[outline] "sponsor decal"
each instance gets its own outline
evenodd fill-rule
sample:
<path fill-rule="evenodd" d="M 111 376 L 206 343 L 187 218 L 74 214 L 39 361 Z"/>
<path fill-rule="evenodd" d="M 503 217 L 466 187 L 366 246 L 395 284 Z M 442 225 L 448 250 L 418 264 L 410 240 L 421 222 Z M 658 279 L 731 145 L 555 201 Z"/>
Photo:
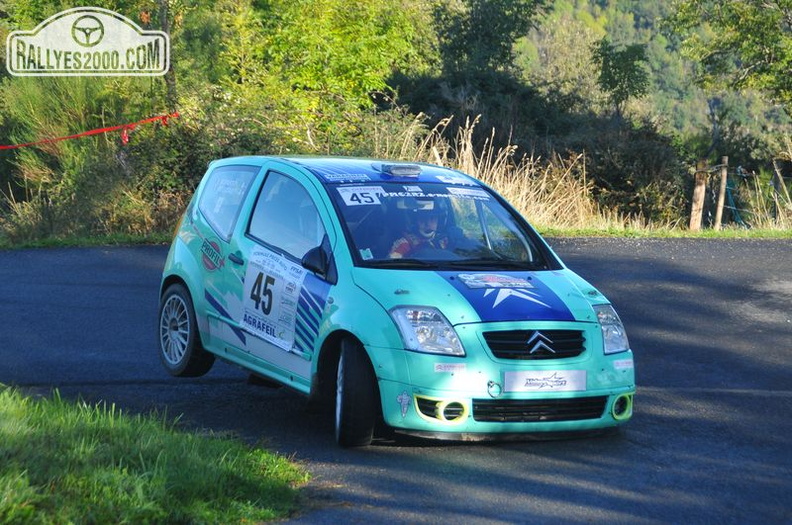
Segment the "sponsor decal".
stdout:
<path fill-rule="evenodd" d="M 613 361 L 614 369 L 619 370 L 626 370 L 634 368 L 634 363 L 633 359 L 621 359 Z"/>
<path fill-rule="evenodd" d="M 356 186 L 354 187 L 340 187 L 336 189 L 342 198 L 346 206 L 355 206 L 380 205 L 381 203 L 379 196 L 385 192 L 381 186 Z"/>
<path fill-rule="evenodd" d="M 438 272 L 468 300 L 483 321 L 538 320 L 565 321 L 574 321 L 574 317 L 566 305 L 552 289 L 543 283 L 540 278 L 524 272 L 516 273 L 470 273 Z"/>
<path fill-rule="evenodd" d="M 209 271 L 213 271 L 223 267 L 225 262 L 219 244 L 216 240 L 212 240 L 204 239 L 201 247 L 202 261 L 204 267 Z"/>
<path fill-rule="evenodd" d="M 451 187 L 447 190 L 451 194 L 461 198 L 472 198 L 478 200 L 490 200 L 490 196 L 485 190 L 477 188 L 458 188 Z"/>
<path fill-rule="evenodd" d="M 559 391 L 586 391 L 586 370 L 578 370 L 554 371 L 530 371 L 508 372 L 504 373 L 504 391 L 509 392 Z"/>
<path fill-rule="evenodd" d="M 409 406 L 411 400 L 409 395 L 407 391 L 403 391 L 396 399 L 400 406 L 402 418 L 406 417 Z"/>
<path fill-rule="evenodd" d="M 471 186 L 475 186 L 479 185 L 476 182 L 460 176 L 439 175 L 435 177 L 438 181 L 443 182 L 447 184 L 453 184 Z"/>
<path fill-rule="evenodd" d="M 243 325 L 250 331 L 266 338 L 278 339 L 278 338 L 282 337 L 283 331 L 278 331 L 275 325 L 269 323 L 265 320 L 246 312 L 243 317 Z"/>
<path fill-rule="evenodd" d="M 466 370 L 466 363 L 434 363 L 434 373 L 449 373 L 462 372 Z"/>
<path fill-rule="evenodd" d="M 251 333 L 274 344 L 283 350 L 290 351 L 295 344 L 295 332 L 303 282 L 307 271 L 278 254 L 261 250 L 252 252 L 244 281 L 242 326 Z"/>
<path fill-rule="evenodd" d="M 534 287 L 527 280 L 516 276 L 498 274 L 482 273 L 475 274 L 459 274 L 458 277 L 467 287 L 476 289 L 481 288 L 518 288 L 529 289 Z"/>
<path fill-rule="evenodd" d="M 370 181 L 371 177 L 366 174 L 340 173 L 333 173 L 323 172 L 319 174 L 328 182 L 332 183 L 353 182 Z"/>

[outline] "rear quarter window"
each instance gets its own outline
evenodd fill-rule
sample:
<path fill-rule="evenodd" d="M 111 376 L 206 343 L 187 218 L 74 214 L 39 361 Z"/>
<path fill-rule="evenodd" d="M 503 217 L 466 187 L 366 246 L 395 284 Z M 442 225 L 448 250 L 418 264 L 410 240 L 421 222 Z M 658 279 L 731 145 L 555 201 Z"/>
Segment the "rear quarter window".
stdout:
<path fill-rule="evenodd" d="M 225 166 L 217 168 L 208 174 L 198 207 L 207 222 L 217 235 L 226 240 L 230 238 L 240 212 L 241 207 L 256 175 L 260 168 L 253 166 Z"/>

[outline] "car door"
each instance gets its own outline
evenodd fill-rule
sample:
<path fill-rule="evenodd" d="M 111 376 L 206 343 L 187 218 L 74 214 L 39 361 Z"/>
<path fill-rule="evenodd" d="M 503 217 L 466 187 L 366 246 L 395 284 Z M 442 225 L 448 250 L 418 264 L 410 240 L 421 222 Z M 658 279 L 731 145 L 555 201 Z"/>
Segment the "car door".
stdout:
<path fill-rule="evenodd" d="M 230 272 L 241 274 L 241 278 L 230 278 L 226 283 L 238 306 L 230 313 L 233 321 L 223 333 L 226 343 L 250 355 L 254 366 L 286 382 L 294 381 L 307 388 L 315 346 L 331 286 L 330 282 L 303 267 L 301 261 L 308 252 L 324 244 L 328 252 L 332 233 L 327 230 L 327 211 L 316 188 L 311 185 L 308 178 L 285 165 L 266 172 L 262 186 L 251 207 L 243 235 L 235 235 Z"/>

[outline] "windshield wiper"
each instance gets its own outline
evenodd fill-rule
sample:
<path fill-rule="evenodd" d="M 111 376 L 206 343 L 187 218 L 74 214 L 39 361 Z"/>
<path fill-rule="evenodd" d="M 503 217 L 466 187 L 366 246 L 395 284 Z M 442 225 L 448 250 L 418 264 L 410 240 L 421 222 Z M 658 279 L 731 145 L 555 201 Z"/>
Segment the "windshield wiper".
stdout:
<path fill-rule="evenodd" d="M 467 259 L 450 261 L 444 262 L 444 266 L 455 268 L 481 268 L 494 269 L 521 270 L 525 271 L 541 269 L 545 268 L 545 265 L 524 261 L 517 261 L 501 259 L 485 258 L 478 258 L 476 259 Z"/>
<path fill-rule="evenodd" d="M 370 261 L 366 262 L 364 266 L 378 268 L 409 268 L 432 269 L 438 268 L 438 264 L 435 262 L 431 262 L 417 259 L 407 258 L 386 259 Z"/>

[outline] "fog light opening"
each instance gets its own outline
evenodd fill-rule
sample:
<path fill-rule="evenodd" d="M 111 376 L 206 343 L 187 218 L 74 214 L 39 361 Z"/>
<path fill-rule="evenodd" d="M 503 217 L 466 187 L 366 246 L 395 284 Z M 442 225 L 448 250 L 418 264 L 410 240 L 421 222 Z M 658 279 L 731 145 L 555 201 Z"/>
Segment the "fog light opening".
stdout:
<path fill-rule="evenodd" d="M 423 419 L 437 423 L 440 422 L 454 424 L 461 423 L 468 417 L 469 411 L 468 407 L 463 401 L 446 400 L 421 396 L 415 396 L 417 412 Z"/>
<path fill-rule="evenodd" d="M 633 394 L 622 394 L 616 398 L 613 404 L 612 411 L 612 415 L 614 419 L 619 421 L 628 419 L 632 416 L 633 408 Z"/>
<path fill-rule="evenodd" d="M 466 415 L 466 411 L 464 405 L 459 402 L 448 402 L 446 403 L 441 403 L 438 412 L 440 412 L 441 419 L 448 422 L 455 422 Z"/>

